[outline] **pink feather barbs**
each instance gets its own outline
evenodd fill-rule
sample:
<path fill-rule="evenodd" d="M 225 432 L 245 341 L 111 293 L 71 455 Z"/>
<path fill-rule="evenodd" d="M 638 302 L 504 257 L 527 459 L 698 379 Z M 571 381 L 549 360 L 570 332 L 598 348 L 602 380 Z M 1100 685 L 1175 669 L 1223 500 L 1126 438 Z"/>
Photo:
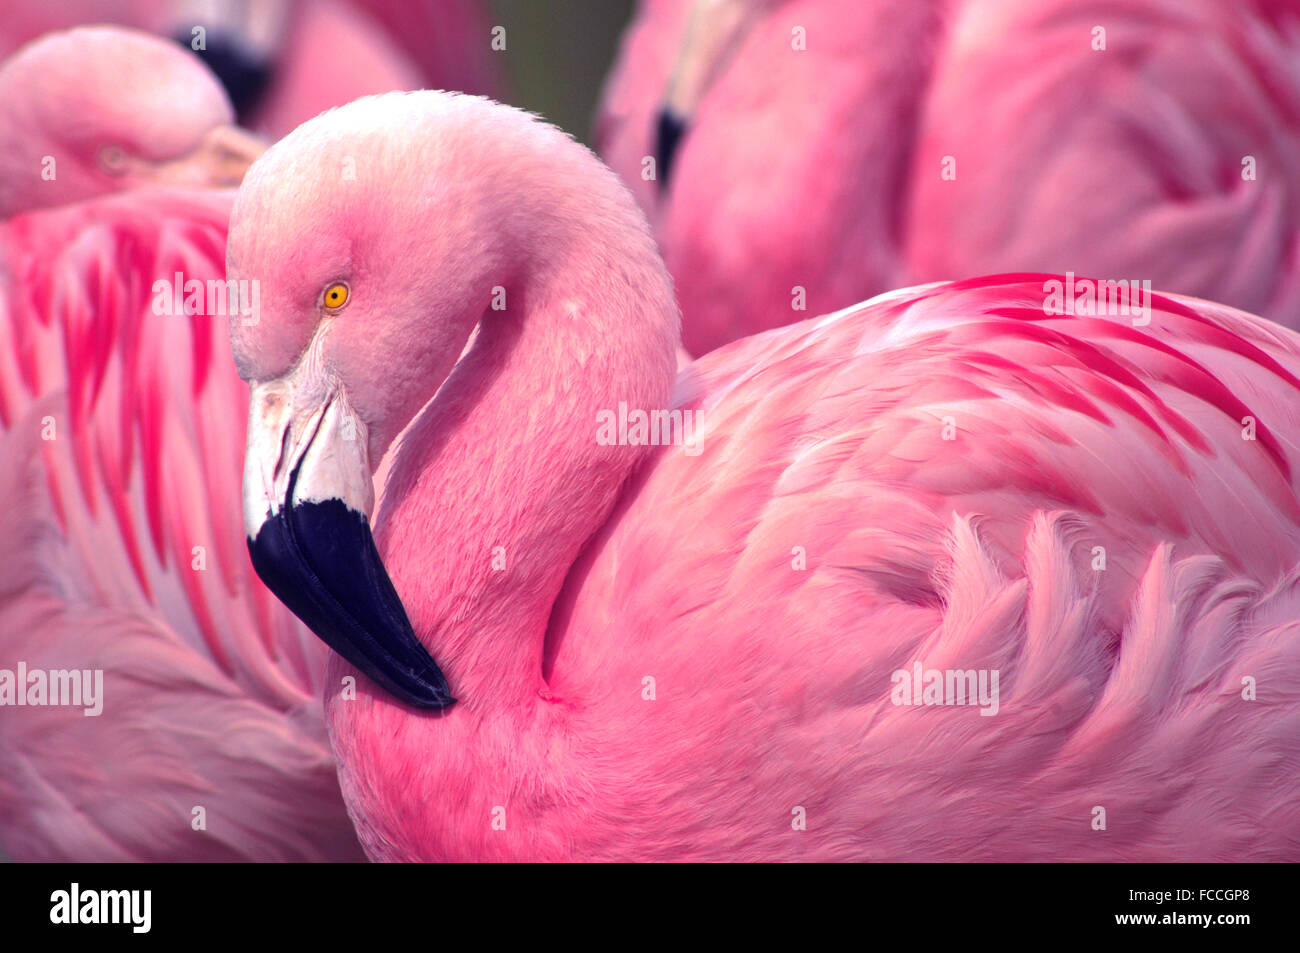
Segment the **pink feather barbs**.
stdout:
<path fill-rule="evenodd" d="M 300 550 L 259 560 L 326 639 L 343 641 L 380 686 L 335 655 L 325 704 L 345 797 L 368 855 L 380 860 L 731 859 L 1300 859 L 1300 812 L 1294 797 L 1300 740 L 1300 486 L 1300 338 L 1227 306 L 1137 291 L 1145 320 L 1051 306 L 1054 276 L 1008 275 L 897 291 L 851 309 L 734 343 L 675 374 L 678 310 L 647 225 L 616 178 L 571 138 L 521 112 L 476 98 L 424 91 L 363 99 L 303 125 L 253 165 L 232 212 L 228 276 L 262 280 L 263 320 L 230 326 L 237 366 L 255 388 L 245 485 L 245 522 L 253 546 L 296 498 L 338 510 L 297 535 Z M 698 414 L 694 446 L 597 438 L 603 420 L 619 407 Z M 373 553 L 365 526 L 370 466 L 403 431 L 375 521 Z M 442 671 L 460 703 L 431 714 L 395 698 L 444 691 Z M 346 277 L 347 311 L 326 315 L 321 292 Z M 969 672 L 976 705 L 948 698 L 946 683 Z M 367 174 L 341 183 L 338 162 L 350 154 Z"/>

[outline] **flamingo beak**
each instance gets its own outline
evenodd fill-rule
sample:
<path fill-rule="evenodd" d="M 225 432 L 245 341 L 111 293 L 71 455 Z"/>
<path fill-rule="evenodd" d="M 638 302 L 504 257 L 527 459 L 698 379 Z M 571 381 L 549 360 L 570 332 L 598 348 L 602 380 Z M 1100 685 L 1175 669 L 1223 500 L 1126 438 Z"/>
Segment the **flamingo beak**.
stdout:
<path fill-rule="evenodd" d="M 667 188 L 676 154 L 708 89 L 726 66 L 753 19 L 748 0 L 697 0 L 689 16 L 687 25 L 656 120 L 655 151 L 659 171 L 658 182 L 661 189 Z"/>
<path fill-rule="evenodd" d="M 156 162 L 140 162 L 134 171 L 138 178 L 152 183 L 192 187 L 231 188 L 238 186 L 251 165 L 268 147 L 260 138 L 235 126 L 228 125 L 216 127 L 203 137 L 198 146 L 188 154 L 170 161 Z"/>
<path fill-rule="evenodd" d="M 345 393 L 339 389 L 323 401 L 296 401 L 292 382 L 280 380 L 253 385 L 244 478 L 244 519 L 252 565 L 267 587 L 324 642 L 394 696 L 418 708 L 444 709 L 455 703 L 444 675 L 419 641 L 377 551 L 369 523 L 374 497 L 364 426 L 348 409 Z"/>

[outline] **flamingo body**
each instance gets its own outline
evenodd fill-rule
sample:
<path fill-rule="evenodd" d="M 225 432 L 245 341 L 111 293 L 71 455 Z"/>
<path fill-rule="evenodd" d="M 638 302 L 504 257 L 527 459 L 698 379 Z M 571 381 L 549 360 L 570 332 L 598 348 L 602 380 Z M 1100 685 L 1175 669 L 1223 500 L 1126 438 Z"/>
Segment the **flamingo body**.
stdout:
<path fill-rule="evenodd" d="M 1297 770 L 1300 577 L 1300 338 L 1228 306 L 1152 294 L 1147 322 L 1046 308 L 1052 275 L 1008 275 L 914 288 L 732 344 L 675 373 L 676 303 L 646 224 L 625 191 L 585 149 L 528 116 L 482 100 L 429 92 L 365 99 L 300 127 L 252 166 L 231 214 L 229 274 L 264 276 L 268 318 L 256 327 L 231 326 L 237 366 L 253 386 L 244 516 L 255 561 L 283 597 L 309 601 L 316 631 L 338 641 L 329 605 L 361 608 L 338 622 L 365 630 L 344 644 L 389 690 L 332 655 L 327 683 L 356 679 L 355 692 L 327 691 L 326 712 L 345 796 L 368 856 L 382 860 L 1295 859 L 1300 853 Z M 894 695 L 899 671 L 997 672 L 996 712 L 960 704 L 910 704 Z M 621 405 L 699 412 L 694 446 L 599 439 L 600 414 Z M 403 429 L 374 524 L 377 553 L 344 557 L 372 505 L 355 481 Z M 365 187 L 338 184 L 338 156 L 363 154 L 378 166 Z M 342 311 L 321 303 L 342 275 L 351 290 Z M 517 304 L 494 312 L 493 287 Z"/>
<path fill-rule="evenodd" d="M 1158 860 L 1295 859 L 1300 848 L 1295 762 L 1300 712 L 1293 674 L 1300 659 L 1300 503 L 1294 471 L 1300 422 L 1300 341 L 1240 312 L 1192 300 L 1167 297 L 1148 332 L 1093 318 L 1041 318 L 1042 276 L 927 287 L 739 342 L 700 359 L 678 378 L 676 405 L 700 414 L 699 457 L 676 447 L 659 450 L 568 576 L 546 635 L 542 711 L 503 720 L 412 720 L 407 710 L 374 700 L 332 705 L 334 735 L 363 842 L 375 860 Z M 893 672 L 924 670 L 999 670 L 999 713 L 987 719 L 975 708 L 895 706 Z M 1262 442 L 1243 442 L 1241 418 L 1252 414 L 1272 428 Z M 1245 678 L 1269 680 L 1270 700 L 1243 700 Z M 395 564 L 397 585 L 432 566 Z M 512 827 L 498 833 L 487 820 L 503 807 Z M 1107 830 L 1091 828 L 1096 806 L 1106 808 Z M 958 423 L 955 440 L 942 437 L 947 416 Z M 809 827 L 791 826 L 801 807 Z"/>

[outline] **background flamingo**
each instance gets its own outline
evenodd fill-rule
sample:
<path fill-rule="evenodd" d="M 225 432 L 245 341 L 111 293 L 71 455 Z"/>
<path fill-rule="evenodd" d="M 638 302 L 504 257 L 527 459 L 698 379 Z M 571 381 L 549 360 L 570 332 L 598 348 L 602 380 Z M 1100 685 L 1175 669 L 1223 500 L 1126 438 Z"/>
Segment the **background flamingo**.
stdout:
<path fill-rule="evenodd" d="M 16 860 L 340 860 L 361 856 L 338 790 L 319 707 L 324 649 L 253 577 L 244 555 L 235 505 L 247 394 L 228 357 L 224 314 L 156 314 L 153 287 L 156 278 L 221 279 L 232 192 L 158 187 L 168 181 L 228 181 L 237 154 L 212 143 L 247 142 L 223 127 L 232 111 L 215 79 L 188 53 L 170 42 L 111 27 L 64 32 L 32 46 L 0 68 L 0 135 L 6 216 L 17 208 L 48 207 L 0 223 L 0 566 L 0 668 L 104 669 L 104 714 L 88 719 L 79 707 L 6 708 L 0 719 L 0 847 Z M 57 157 L 57 179 L 41 179 L 41 155 Z M 193 830 L 195 807 L 205 810 L 206 830 Z M 132 70 L 137 82 L 112 82 Z"/>
<path fill-rule="evenodd" d="M 237 127 L 229 101 L 200 62 L 175 45 L 128 30 L 99 27 L 64 31 L 35 42 L 0 66 L 0 217 L 8 218 L 22 212 L 68 204 L 114 192 L 154 185 L 235 186 L 265 144 Z M 136 80 L 120 81 L 127 68 Z"/>
<path fill-rule="evenodd" d="M 263 279 L 263 321 L 230 327 L 238 369 L 253 385 L 244 515 L 258 573 L 387 691 L 335 656 L 330 677 L 358 676 L 356 698 L 330 690 L 325 702 L 345 795 L 367 852 L 374 859 L 1299 859 L 1300 651 L 1300 337 L 1232 308 L 1175 296 L 1153 296 L 1149 322 L 1047 314 L 1044 275 L 1008 275 L 909 289 L 818 319 L 746 339 L 701 358 L 673 382 L 678 310 L 646 222 L 616 178 L 579 144 L 528 115 L 476 98 L 426 92 L 365 99 L 305 124 L 255 162 L 236 199 L 227 254 L 230 275 Z M 1001 671 L 1000 710 L 891 705 L 891 673 L 914 665 Z M 595 439 L 600 411 L 667 407 L 700 412 L 696 447 L 612 445 Z M 369 547 L 370 467 L 415 414 L 397 451 Z M 365 181 L 341 184 L 335 170 L 345 154 L 377 163 Z M 476 345 L 442 383 L 476 324 Z M 496 286 L 512 304 L 491 310 Z"/>
<path fill-rule="evenodd" d="M 643 0 L 607 87 L 596 136 L 601 154 L 626 180 L 652 222 L 682 302 L 686 349 L 698 354 L 738 337 L 843 306 L 901 284 L 1012 270 L 1070 271 L 1100 277 L 1151 280 L 1156 287 L 1216 299 L 1300 328 L 1300 73 L 1300 10 L 1292 0 L 1097 3 L 1092 0 L 925 0 L 903 4 L 882 0 Z M 657 176 L 643 179 L 645 158 L 658 156 Z"/>
<path fill-rule="evenodd" d="M 0 58 L 47 32 L 84 24 L 111 23 L 143 30 L 190 44 L 194 26 L 205 26 L 206 49 L 199 53 L 224 83 L 244 126 L 274 140 L 317 113 L 364 95 L 397 89 L 452 88 L 500 96 L 502 85 L 490 46 L 490 27 L 480 0 L 231 0 L 61 0 L 14 0 L 7 4 L 0 36 Z M 117 81 L 137 73 L 131 66 Z"/>

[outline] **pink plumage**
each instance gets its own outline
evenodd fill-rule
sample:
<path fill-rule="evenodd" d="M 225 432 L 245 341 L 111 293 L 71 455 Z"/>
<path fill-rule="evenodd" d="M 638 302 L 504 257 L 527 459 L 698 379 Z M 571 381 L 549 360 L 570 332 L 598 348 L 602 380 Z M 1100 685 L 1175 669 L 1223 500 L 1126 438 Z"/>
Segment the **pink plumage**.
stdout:
<path fill-rule="evenodd" d="M 238 368 L 255 386 L 244 495 L 255 564 L 364 670 L 398 687 L 390 693 L 336 655 L 327 678 L 326 709 L 345 797 L 368 855 L 383 860 L 675 859 L 1214 860 L 1300 859 L 1300 628 L 1300 337 L 1228 306 L 1154 294 L 1139 318 L 1051 313 L 1049 275 L 1008 275 L 914 288 L 722 348 L 675 375 L 678 309 L 648 226 L 619 182 L 583 147 L 531 117 L 482 100 L 427 92 L 365 99 L 303 125 L 254 164 L 231 215 L 229 274 L 262 278 L 266 311 L 258 326 L 230 326 Z M 916 669 L 998 673 L 993 705 L 907 703 L 895 690 Z M 404 427 L 374 528 L 380 556 L 342 563 L 338 545 L 372 506 L 361 481 Z M 601 439 L 600 421 L 627 408 L 692 413 L 693 440 Z M 385 608 L 348 639 L 331 605 Z M 377 164 L 364 182 L 341 184 L 335 170 L 345 154 Z M 411 624 L 406 636 L 380 579 L 385 566 Z M 325 290 L 345 284 L 346 304 L 330 308 Z"/>
<path fill-rule="evenodd" d="M 395 89 L 454 88 L 479 93 L 500 94 L 501 79 L 489 45 L 489 26 L 480 0 L 271 0 L 195 4 L 181 0 L 66 0 L 9 0 L 0 30 L 0 57 L 11 55 L 22 45 L 52 31 L 87 24 L 112 23 L 193 44 L 193 29 L 204 27 L 204 55 L 224 43 L 241 62 L 235 70 L 251 68 L 265 75 L 247 86 L 250 76 L 231 75 L 251 95 L 239 117 L 247 128 L 276 139 L 318 113 L 361 96 Z"/>
<path fill-rule="evenodd" d="M 1288 0 L 1224 4 L 1215 0 L 1152 0 L 1106 5 L 1084 0 L 962 2 L 675 0 L 643 0 L 607 86 L 596 135 L 603 158 L 626 179 L 653 225 L 682 302 L 684 344 L 695 355 L 746 334 L 796 321 L 901 285 L 1002 271 L 1035 270 L 1150 281 L 1159 288 L 1221 301 L 1300 328 L 1300 194 L 1295 173 L 1300 166 L 1300 81 L 1293 66 L 1300 51 L 1300 11 Z M 656 145 L 657 120 L 666 109 L 681 129 Z"/>
<path fill-rule="evenodd" d="M 178 47 L 130 31 L 90 29 L 58 35 L 24 54 L 40 61 L 8 63 L 0 74 L 0 138 L 20 145 L 10 152 L 3 210 L 40 208 L 0 223 L 0 536 L 0 669 L 103 671 L 100 715 L 88 717 L 76 706 L 6 707 L 0 721 L 0 848 L 17 860 L 342 860 L 360 856 L 341 798 L 317 700 L 323 673 L 323 648 L 266 590 L 247 567 L 237 505 L 247 392 L 228 358 L 224 313 L 173 314 L 174 292 L 158 293 L 157 280 L 184 296 L 186 281 L 224 284 L 225 239 L 232 192 L 150 187 L 149 178 L 192 162 L 189 147 L 211 141 L 204 125 L 230 119 L 229 105 L 212 77 Z M 93 109 L 109 88 L 74 81 L 125 60 L 153 74 L 116 92 L 137 109 Z M 190 114 L 170 126 L 172 141 L 146 135 L 158 112 L 138 108 L 159 96 L 192 105 Z M 111 174 L 97 164 L 104 144 L 129 148 Z M 55 128 L 75 115 L 88 135 L 69 146 Z M 47 99 L 67 103 L 68 111 L 18 120 Z M 42 179 L 40 157 L 48 142 L 58 162 L 56 178 Z"/>
<path fill-rule="evenodd" d="M 17 218 L 0 227 L 0 253 L 8 275 L 0 301 L 0 406 L 4 549 L 0 556 L 0 648 L 5 668 L 104 670 L 103 714 L 92 718 L 73 706 L 8 709 L 0 722 L 0 845 L 17 860 L 346 859 L 356 855 L 316 702 L 323 670 L 320 646 L 266 591 L 247 568 L 236 507 L 246 390 L 228 362 L 223 319 L 154 313 L 152 284 L 156 278 L 221 279 L 230 194 L 135 193 Z M 205 809 L 205 829 L 191 829 L 196 806 Z"/>

